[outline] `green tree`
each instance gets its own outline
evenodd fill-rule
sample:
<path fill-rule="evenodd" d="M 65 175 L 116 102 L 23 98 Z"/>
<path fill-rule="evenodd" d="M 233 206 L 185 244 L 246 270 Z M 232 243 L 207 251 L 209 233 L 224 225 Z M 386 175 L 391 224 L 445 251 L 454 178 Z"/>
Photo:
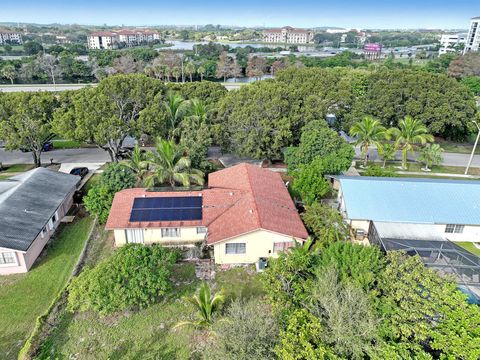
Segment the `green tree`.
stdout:
<path fill-rule="evenodd" d="M 210 287 L 208 283 L 203 282 L 200 288 L 198 293 L 190 297 L 186 297 L 185 300 L 192 304 L 195 308 L 197 310 L 198 320 L 194 321 L 186 321 L 178 323 L 175 327 L 178 327 L 188 325 L 192 325 L 198 327 L 207 327 L 213 324 L 215 311 L 216 312 L 220 305 L 224 300 L 224 295 L 220 292 L 213 294 Z"/>
<path fill-rule="evenodd" d="M 426 268 L 418 256 L 409 256 L 401 252 L 389 252 L 387 256 L 387 267 L 380 273 L 378 287 L 382 295 L 378 304 L 380 313 L 383 319 L 382 324 L 382 330 L 387 341 L 410 352 L 412 357 L 429 349 L 439 352 L 438 358 L 453 358 L 476 359 L 480 356 L 480 310 L 477 305 L 469 304 L 466 300 L 466 295 L 459 291 L 456 284 L 450 279 L 442 277 L 432 269 Z"/>
<path fill-rule="evenodd" d="M 79 141 L 91 142 L 108 152 L 113 162 L 117 162 L 123 141 L 128 136 L 140 136 L 149 129 L 148 122 L 149 118 L 141 117 L 140 114 L 150 105 L 157 94 L 160 96 L 164 90 L 163 84 L 157 80 L 149 78 L 144 75 L 118 75 L 105 78 L 94 88 L 87 88 L 65 95 L 62 107 L 55 115 L 54 126 L 55 132 L 65 137 Z"/>
<path fill-rule="evenodd" d="M 43 50 L 43 46 L 39 43 L 35 41 L 26 41 L 23 45 L 25 53 L 28 55 L 36 55 L 42 51 Z"/>
<path fill-rule="evenodd" d="M 442 160 L 442 154 L 443 150 L 439 144 L 426 144 L 420 151 L 419 160 L 425 164 L 424 170 L 429 171 L 432 166 L 441 164 Z"/>
<path fill-rule="evenodd" d="M 316 244 L 320 244 L 325 247 L 332 243 L 339 241 L 345 241 L 349 233 L 349 228 L 345 223 L 340 213 L 335 209 L 330 206 L 316 202 L 306 207 L 305 211 L 302 215 L 302 219 L 310 234 L 316 242 Z"/>
<path fill-rule="evenodd" d="M 406 116 L 399 124 L 398 128 L 392 128 L 388 130 L 389 134 L 395 139 L 395 143 L 402 153 L 402 168 L 407 170 L 407 159 L 408 153 L 414 151 L 417 144 L 425 145 L 428 142 L 432 142 L 434 138 L 428 131 L 425 125 L 418 120 L 414 119 L 410 116 Z"/>
<path fill-rule="evenodd" d="M 146 154 L 142 150 L 137 144 L 130 155 L 128 161 L 121 164 L 132 170 L 131 171 L 135 174 L 136 180 L 136 186 L 142 186 L 144 182 L 145 178 L 148 173 L 149 169 L 149 164 L 147 160 Z"/>
<path fill-rule="evenodd" d="M 12 85 L 14 84 L 14 80 L 16 79 L 17 75 L 17 74 L 16 70 L 14 66 L 10 64 L 11 65 L 5 65 L 1 70 L 2 77 L 6 78 L 10 80 Z"/>
<path fill-rule="evenodd" d="M 110 163 L 106 168 L 102 174 L 99 182 L 94 185 L 83 199 L 86 209 L 92 214 L 98 217 L 98 221 L 101 223 L 105 223 L 108 217 L 115 193 L 127 188 L 131 188 L 135 186 L 136 180 L 134 173 L 128 168 L 118 163 Z"/>
<path fill-rule="evenodd" d="M 292 172 L 294 178 L 293 180 L 292 189 L 297 193 L 298 193 L 305 204 L 310 205 L 316 202 L 329 193 L 331 190 L 330 184 L 325 177 L 327 165 L 325 160 L 320 158 L 315 158 L 310 164 L 304 165 L 300 165 L 297 169 Z"/>
<path fill-rule="evenodd" d="M 276 321 L 272 314 L 268 305 L 256 299 L 247 301 L 240 299 L 236 299 L 231 304 L 226 311 L 225 318 L 215 323 L 213 329 L 216 335 L 213 346 L 205 352 L 206 357 L 210 359 L 225 360 L 248 360 L 252 359 L 261 360 L 269 360 L 276 357 L 273 351 L 278 339 L 279 328 Z"/>
<path fill-rule="evenodd" d="M 360 144 L 365 168 L 368 164 L 368 152 L 369 146 L 373 144 L 378 146 L 381 141 L 385 139 L 386 133 L 386 129 L 381 124 L 378 120 L 373 119 L 372 117 L 366 116 L 361 121 L 354 124 L 350 129 L 350 135 L 358 138 L 356 142 L 357 145 Z"/>
<path fill-rule="evenodd" d="M 74 277 L 69 287 L 68 304 L 67 309 L 71 311 L 77 310 L 82 311 L 95 311 L 102 315 L 107 315 L 118 311 L 127 309 L 144 308 L 154 303 L 165 296 L 172 288 L 171 278 L 173 264 L 179 259 L 179 253 L 156 244 L 147 247 L 141 244 L 128 244 L 116 250 L 112 256 L 101 262 L 93 268 L 85 268 L 78 277 Z"/>
<path fill-rule="evenodd" d="M 395 144 L 394 143 L 382 142 L 384 143 L 380 142 L 377 145 L 377 150 L 379 155 L 382 159 L 383 161 L 382 168 L 386 168 L 386 162 L 390 160 L 394 160 L 397 149 Z"/>
<path fill-rule="evenodd" d="M 152 187 L 157 184 L 168 184 L 173 188 L 179 183 L 185 187 L 189 187 L 193 183 L 200 185 L 204 185 L 204 174 L 199 170 L 191 168 L 191 161 L 188 157 L 184 156 L 184 152 L 183 148 L 177 145 L 172 141 L 163 140 L 158 137 L 154 152 L 148 153 L 148 161 L 152 169 L 152 174 L 147 177 L 145 181 L 147 186 Z"/>
<path fill-rule="evenodd" d="M 193 80 L 193 76 L 197 71 L 195 64 L 191 61 L 187 63 L 185 67 L 185 72 L 189 77 L 191 83 Z"/>
<path fill-rule="evenodd" d="M 323 161 L 324 170 L 322 174 L 338 174 L 348 169 L 351 165 L 354 154 L 354 148 L 345 141 L 333 130 L 328 127 L 325 122 L 316 120 L 310 122 L 303 128 L 299 145 L 295 147 L 288 147 L 284 153 L 285 160 L 288 166 L 288 171 L 293 171 L 301 165 L 307 165 L 313 162 L 317 157 Z"/>
<path fill-rule="evenodd" d="M 468 77 L 463 77 L 460 82 L 469 88 L 472 93 L 476 96 L 480 96 L 480 76 L 466 76 Z"/>
<path fill-rule="evenodd" d="M 206 73 L 206 69 L 204 65 L 203 64 L 198 67 L 197 72 L 200 76 L 200 80 L 203 81 L 203 79 Z"/>
<path fill-rule="evenodd" d="M 377 341 L 379 320 L 374 310 L 368 295 L 360 288 L 351 283 L 340 283 L 336 269 L 332 267 L 327 267 L 318 272 L 317 277 L 311 289 L 310 301 L 307 307 L 316 318 L 320 319 L 323 329 L 319 335 L 323 343 L 329 345 L 339 357 L 351 359 L 364 359 L 372 350 L 372 344 Z"/>
<path fill-rule="evenodd" d="M 188 110 L 188 102 L 185 101 L 183 97 L 175 93 L 169 92 L 164 103 L 165 110 L 170 124 L 170 131 L 173 137 L 174 132 L 178 125 L 186 114 Z"/>
<path fill-rule="evenodd" d="M 54 94 L 46 92 L 21 92 L 17 93 L 11 93 L 0 96 L 0 138 L 5 141 L 5 146 L 7 150 L 12 150 L 25 149 L 32 152 L 33 160 L 36 167 L 41 167 L 41 156 L 45 143 L 52 138 L 52 120 L 54 112 L 58 105 L 57 97 Z"/>

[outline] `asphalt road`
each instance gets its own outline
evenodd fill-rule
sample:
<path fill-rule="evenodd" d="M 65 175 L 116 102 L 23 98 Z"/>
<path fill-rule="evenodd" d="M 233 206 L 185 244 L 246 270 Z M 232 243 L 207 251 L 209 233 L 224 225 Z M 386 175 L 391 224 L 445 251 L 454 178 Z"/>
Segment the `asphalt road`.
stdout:
<path fill-rule="evenodd" d="M 42 163 L 49 163 L 51 158 L 56 163 L 99 163 L 109 161 L 110 159 L 107 152 L 101 149 L 95 148 L 81 148 L 77 149 L 62 149 L 49 151 L 42 154 Z M 29 163 L 33 163 L 33 158 L 31 153 L 24 153 L 20 151 L 16 151 L 8 152 L 3 149 L 0 149 L 0 161 L 4 164 Z M 443 153 L 443 165 L 450 166 L 466 166 L 469 158 L 469 154 L 447 153 Z M 370 160 L 378 160 L 379 158 L 375 149 L 371 149 L 369 157 Z M 475 155 L 472 165 L 474 167 L 480 167 L 480 155 Z M 400 160 L 402 156 L 398 152 L 395 160 Z M 360 152 L 357 147 L 357 157 Z"/>

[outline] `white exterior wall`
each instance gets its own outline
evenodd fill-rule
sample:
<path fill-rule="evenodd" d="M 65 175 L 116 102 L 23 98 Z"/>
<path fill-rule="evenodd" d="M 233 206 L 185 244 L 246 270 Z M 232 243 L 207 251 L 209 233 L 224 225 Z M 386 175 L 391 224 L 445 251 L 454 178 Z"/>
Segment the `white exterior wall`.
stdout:
<path fill-rule="evenodd" d="M 445 54 L 449 52 L 455 52 L 456 50 L 452 48 L 460 44 L 465 44 L 466 38 L 464 34 L 447 34 L 442 36 L 440 40 L 440 44 L 441 46 L 439 50 L 439 55 Z"/>
<path fill-rule="evenodd" d="M 22 36 L 21 33 L 11 32 L 3 32 L 5 33 L 0 33 L 0 44 L 5 44 L 9 41 L 13 43 L 23 44 Z"/>
<path fill-rule="evenodd" d="M 471 51 L 479 51 L 480 47 L 480 18 L 475 18 L 471 20 L 470 28 L 466 39 L 466 43 L 464 51 L 464 54 Z"/>
<path fill-rule="evenodd" d="M 169 245 L 191 245 L 205 240 L 206 233 L 197 233 L 197 227 L 181 227 L 180 230 L 180 237 L 162 237 L 162 228 L 134 229 L 137 230 L 141 230 L 143 234 L 144 244 L 153 244 L 155 243 Z M 132 229 L 114 229 L 115 243 L 116 246 L 120 246 L 124 245 L 128 242 L 126 232 Z"/>
<path fill-rule="evenodd" d="M 289 236 L 264 230 L 257 230 L 252 232 L 244 234 L 222 242 L 214 244 L 214 255 L 216 264 L 252 264 L 258 262 L 260 257 L 275 257 L 279 254 L 274 252 L 274 243 L 280 242 L 284 242 L 288 243 L 296 240 Z M 226 243 L 245 243 L 246 250 L 245 254 L 226 254 Z"/>

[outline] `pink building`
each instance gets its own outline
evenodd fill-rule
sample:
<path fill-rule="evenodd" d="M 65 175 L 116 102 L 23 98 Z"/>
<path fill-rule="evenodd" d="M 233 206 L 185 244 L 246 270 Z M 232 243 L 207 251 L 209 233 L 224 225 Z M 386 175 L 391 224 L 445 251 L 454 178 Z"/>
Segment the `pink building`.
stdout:
<path fill-rule="evenodd" d="M 80 177 L 49 170 L 42 168 L 38 168 L 0 182 L 0 275 L 28 272 L 61 221 L 72 205 L 74 193 Z"/>

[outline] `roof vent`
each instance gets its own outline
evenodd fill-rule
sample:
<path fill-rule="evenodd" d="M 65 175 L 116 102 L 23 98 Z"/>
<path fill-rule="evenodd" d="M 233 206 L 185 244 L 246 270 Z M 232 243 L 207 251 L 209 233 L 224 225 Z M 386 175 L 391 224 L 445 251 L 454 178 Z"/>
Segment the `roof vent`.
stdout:
<path fill-rule="evenodd" d="M 229 195 L 232 196 L 235 194 L 232 192 L 230 192 Z"/>
<path fill-rule="evenodd" d="M 253 210 L 251 209 L 249 209 L 249 213 L 252 214 L 253 214 Z"/>

